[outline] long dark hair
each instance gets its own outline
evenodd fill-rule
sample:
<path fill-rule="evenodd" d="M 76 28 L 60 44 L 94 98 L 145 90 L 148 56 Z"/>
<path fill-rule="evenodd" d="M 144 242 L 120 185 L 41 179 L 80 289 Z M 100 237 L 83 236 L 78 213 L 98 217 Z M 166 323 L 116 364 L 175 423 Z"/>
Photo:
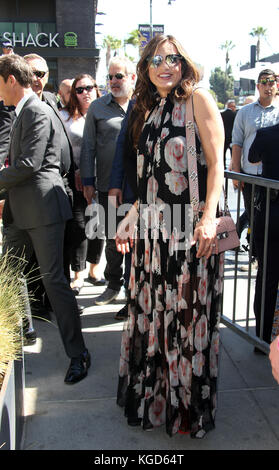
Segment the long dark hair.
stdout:
<path fill-rule="evenodd" d="M 74 80 L 72 84 L 69 101 L 65 108 L 68 112 L 70 117 L 74 119 L 83 114 L 81 108 L 76 92 L 76 86 L 77 82 L 84 78 L 89 78 L 92 83 L 92 84 L 96 89 L 97 98 L 101 97 L 101 93 L 94 78 L 91 75 L 87 74 L 79 74 Z"/>
<path fill-rule="evenodd" d="M 180 81 L 172 91 L 172 96 L 177 100 L 186 100 L 191 93 L 194 85 L 200 81 L 200 75 L 196 65 L 194 63 L 189 57 L 184 49 L 178 41 L 173 36 L 160 34 L 154 37 L 145 47 L 137 66 L 137 80 L 134 95 L 136 100 L 133 112 L 137 114 L 137 119 L 131 123 L 131 128 L 132 138 L 135 147 L 137 145 L 145 119 L 146 112 L 151 110 L 156 103 L 157 98 L 156 87 L 150 80 L 148 71 L 149 67 L 148 57 L 149 58 L 154 56 L 158 47 L 167 41 L 171 43 L 176 47 L 178 52 L 183 58 L 181 66 L 182 77 Z"/>

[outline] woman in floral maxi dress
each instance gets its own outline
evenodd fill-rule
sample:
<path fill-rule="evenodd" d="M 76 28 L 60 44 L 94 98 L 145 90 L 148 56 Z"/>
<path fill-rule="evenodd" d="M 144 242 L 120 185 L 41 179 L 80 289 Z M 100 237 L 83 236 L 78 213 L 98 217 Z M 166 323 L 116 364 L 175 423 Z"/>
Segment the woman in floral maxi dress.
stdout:
<path fill-rule="evenodd" d="M 139 114 L 132 132 L 138 151 L 137 163 L 138 191 L 137 210 L 139 214 L 134 234 L 130 283 L 129 315 L 122 336 L 117 403 L 124 406 L 129 425 L 141 425 L 145 430 L 165 424 L 167 433 L 171 436 L 178 432 L 190 432 L 191 437 L 202 438 L 206 432 L 214 427 L 218 367 L 219 325 L 223 276 L 223 256 L 212 255 L 212 243 L 217 230 L 214 223 L 223 177 L 223 130 L 220 115 L 215 104 L 206 91 L 198 88 L 193 93 L 194 114 L 195 118 L 197 158 L 201 219 L 195 227 L 192 245 L 186 244 L 184 236 L 191 229 L 187 217 L 187 209 L 190 203 L 186 151 L 185 122 L 185 97 L 192 95 L 194 84 L 198 82 L 198 72 L 178 42 L 171 36 L 157 36 L 146 46 L 138 66 L 138 82 L 136 88 L 136 102 L 133 112 Z M 116 239 L 118 250 L 125 250 L 127 239 L 120 227 Z M 147 88 L 152 90 L 148 97 Z"/>

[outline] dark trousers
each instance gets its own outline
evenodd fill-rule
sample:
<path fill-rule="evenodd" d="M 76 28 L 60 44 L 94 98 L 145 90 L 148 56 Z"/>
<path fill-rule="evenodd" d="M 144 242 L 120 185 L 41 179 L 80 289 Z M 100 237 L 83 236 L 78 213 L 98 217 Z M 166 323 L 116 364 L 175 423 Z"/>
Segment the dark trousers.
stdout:
<path fill-rule="evenodd" d="M 81 323 L 76 300 L 64 273 L 63 259 L 64 233 L 65 226 L 64 222 L 25 230 L 20 229 L 13 224 L 6 225 L 3 230 L 3 253 L 9 250 L 9 254 L 20 257 L 24 256 L 27 261 L 31 259 L 33 252 L 35 252 L 44 286 L 46 292 L 56 317 L 60 333 L 66 353 L 70 358 L 78 356 L 84 351 L 85 346 L 81 330 Z"/>
<path fill-rule="evenodd" d="M 88 218 L 85 214 L 87 203 L 81 191 L 75 191 L 73 201 L 73 219 L 69 223 L 69 227 L 70 231 L 69 235 L 70 239 L 70 264 L 73 271 L 78 272 L 83 271 L 86 267 L 86 261 L 97 265 L 100 261 L 104 244 L 104 240 L 97 238 L 91 240 L 86 238 L 85 228 Z"/>
<path fill-rule="evenodd" d="M 250 225 L 251 213 L 251 209 L 255 207 L 254 202 L 253 200 L 252 202 L 252 185 L 247 183 L 244 183 L 242 192 L 243 196 L 245 211 L 242 215 L 243 215 L 243 225 L 244 225 L 248 223 L 248 227 Z M 251 236 L 248 240 L 249 243 L 252 244 L 252 256 L 256 258 L 256 252 L 254 239 L 252 240 L 251 241 Z M 255 226 L 254 228 L 254 234 L 255 232 Z"/>
<path fill-rule="evenodd" d="M 111 205 L 108 200 L 108 193 L 98 191 L 98 200 L 99 204 L 103 207 L 104 212 L 105 220 L 100 219 L 100 223 L 103 227 L 103 231 L 105 236 L 106 242 L 105 252 L 106 258 L 106 265 L 104 273 L 105 278 L 108 282 L 108 288 L 119 291 L 124 282 L 123 275 L 123 255 L 117 251 L 114 237 L 116 232 L 117 227 L 123 217 L 116 217 L 116 211 Z"/>
<path fill-rule="evenodd" d="M 267 264 L 265 288 L 264 318 L 263 335 L 263 340 L 270 344 L 276 302 L 279 278 L 279 202 L 271 202 L 270 209 L 269 230 L 267 250 Z M 258 263 L 258 269 L 256 281 L 256 285 L 254 303 L 254 309 L 256 320 L 256 335 L 260 337 L 260 322 L 262 291 L 263 267 L 264 238 L 265 216 L 265 202 L 260 202 L 260 210 L 255 209 L 255 226 L 254 237 Z"/>

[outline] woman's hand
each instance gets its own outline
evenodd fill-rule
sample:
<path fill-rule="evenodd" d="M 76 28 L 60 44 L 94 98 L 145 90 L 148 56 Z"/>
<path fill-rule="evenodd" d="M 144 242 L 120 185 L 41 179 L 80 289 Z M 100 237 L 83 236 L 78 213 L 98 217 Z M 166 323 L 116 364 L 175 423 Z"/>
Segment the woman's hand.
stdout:
<path fill-rule="evenodd" d="M 216 226 L 215 218 L 203 217 L 197 224 L 195 228 L 194 234 L 193 236 L 192 245 L 197 244 L 197 255 L 196 253 L 197 258 L 204 256 L 208 259 L 211 255 L 214 248 L 215 248 Z"/>
<path fill-rule="evenodd" d="M 117 251 L 121 252 L 123 254 L 128 253 L 133 245 L 133 241 L 135 229 L 138 217 L 138 213 L 134 204 L 130 210 L 124 218 L 120 223 L 117 228 L 115 239 Z"/>

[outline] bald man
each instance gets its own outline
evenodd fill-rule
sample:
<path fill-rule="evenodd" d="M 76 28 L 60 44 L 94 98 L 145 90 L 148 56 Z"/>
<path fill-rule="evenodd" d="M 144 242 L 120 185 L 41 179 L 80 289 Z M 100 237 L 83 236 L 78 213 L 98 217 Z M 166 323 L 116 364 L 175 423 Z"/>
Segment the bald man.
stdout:
<path fill-rule="evenodd" d="M 61 107 L 65 107 L 69 101 L 72 84 L 74 80 L 75 79 L 64 79 L 60 84 L 58 92 L 58 97 L 59 95 Z"/>

